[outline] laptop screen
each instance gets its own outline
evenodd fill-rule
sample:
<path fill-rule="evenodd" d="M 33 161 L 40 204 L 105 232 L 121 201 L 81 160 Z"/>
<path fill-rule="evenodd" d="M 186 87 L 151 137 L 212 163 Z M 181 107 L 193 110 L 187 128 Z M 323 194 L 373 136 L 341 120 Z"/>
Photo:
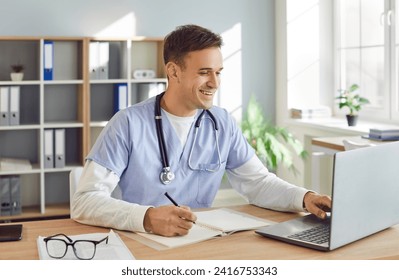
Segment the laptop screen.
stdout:
<path fill-rule="evenodd" d="M 359 239 L 399 223 L 399 142 L 394 142 L 390 143 L 385 143 L 377 146 L 336 153 L 334 157 L 334 167 L 332 196 L 333 200 L 332 207 L 330 245 L 331 250 Z"/>

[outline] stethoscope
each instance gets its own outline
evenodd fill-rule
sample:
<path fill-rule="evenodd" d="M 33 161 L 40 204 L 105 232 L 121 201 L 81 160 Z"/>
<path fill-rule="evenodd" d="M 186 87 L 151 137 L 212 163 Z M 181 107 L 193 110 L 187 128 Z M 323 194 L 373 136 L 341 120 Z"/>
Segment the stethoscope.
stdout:
<path fill-rule="evenodd" d="M 169 164 L 163 132 L 162 123 L 161 107 L 160 103 L 161 99 L 165 92 L 164 92 L 156 96 L 155 109 L 155 119 L 157 135 L 162 164 L 163 165 L 162 170 L 160 174 L 160 180 L 164 185 L 171 183 L 175 179 L 175 175 L 171 169 Z M 198 168 L 194 168 L 191 164 L 191 159 L 193 148 L 195 145 L 200 124 L 206 112 L 209 116 L 213 123 L 216 146 L 218 157 L 218 161 L 217 168 L 213 169 L 206 168 L 205 171 L 212 172 L 219 170 L 221 163 L 221 159 L 218 138 L 218 127 L 217 122 L 213 114 L 208 110 L 203 110 L 197 119 L 195 123 L 195 130 L 193 144 L 190 151 L 188 161 L 189 168 L 193 170 L 203 170 Z"/>

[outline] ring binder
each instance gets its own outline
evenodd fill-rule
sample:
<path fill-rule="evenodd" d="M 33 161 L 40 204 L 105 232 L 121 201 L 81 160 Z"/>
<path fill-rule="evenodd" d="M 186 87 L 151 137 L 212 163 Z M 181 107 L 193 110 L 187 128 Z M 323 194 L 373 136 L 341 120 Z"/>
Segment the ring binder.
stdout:
<path fill-rule="evenodd" d="M 55 143 L 55 157 L 54 161 L 56 169 L 57 168 L 61 168 L 65 167 L 65 129 L 55 129 L 54 132 L 55 140 L 54 145 Z"/>
<path fill-rule="evenodd" d="M 54 159 L 53 142 L 54 138 L 53 134 L 54 134 L 52 129 L 48 129 L 44 130 L 44 168 L 54 168 Z"/>
<path fill-rule="evenodd" d="M 43 79 L 46 80 L 53 80 L 53 65 L 54 53 L 53 51 L 54 45 L 53 41 L 45 41 L 44 44 L 44 54 L 43 52 L 44 58 L 44 68 Z"/>
<path fill-rule="evenodd" d="M 9 92 L 10 105 L 9 108 L 9 124 L 12 125 L 19 125 L 20 121 L 20 87 L 18 86 L 11 86 Z"/>
<path fill-rule="evenodd" d="M 0 126 L 8 126 L 9 124 L 9 87 L 0 87 Z"/>

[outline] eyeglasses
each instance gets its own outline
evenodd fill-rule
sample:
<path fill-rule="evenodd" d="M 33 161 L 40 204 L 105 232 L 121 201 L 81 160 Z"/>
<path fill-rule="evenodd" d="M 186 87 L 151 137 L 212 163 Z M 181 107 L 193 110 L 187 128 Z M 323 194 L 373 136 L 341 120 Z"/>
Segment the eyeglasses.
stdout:
<path fill-rule="evenodd" d="M 108 236 L 98 241 L 90 240 L 76 240 L 74 241 L 69 237 L 64 234 L 58 234 L 44 238 L 44 242 L 46 243 L 46 249 L 49 256 L 53 258 L 59 259 L 63 258 L 66 254 L 68 249 L 68 246 L 72 246 L 74 254 L 78 259 L 83 260 L 88 260 L 92 259 L 95 255 L 96 251 L 96 246 L 105 241 L 108 245 Z"/>

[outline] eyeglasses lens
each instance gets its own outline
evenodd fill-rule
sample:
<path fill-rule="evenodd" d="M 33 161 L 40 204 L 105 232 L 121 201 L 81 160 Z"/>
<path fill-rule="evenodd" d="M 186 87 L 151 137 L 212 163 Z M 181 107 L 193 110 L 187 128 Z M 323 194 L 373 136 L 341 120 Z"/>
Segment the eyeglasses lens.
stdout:
<path fill-rule="evenodd" d="M 95 244 L 92 242 L 82 241 L 78 241 L 74 244 L 75 252 L 76 256 L 81 259 L 91 259 L 94 257 L 96 248 Z"/>

